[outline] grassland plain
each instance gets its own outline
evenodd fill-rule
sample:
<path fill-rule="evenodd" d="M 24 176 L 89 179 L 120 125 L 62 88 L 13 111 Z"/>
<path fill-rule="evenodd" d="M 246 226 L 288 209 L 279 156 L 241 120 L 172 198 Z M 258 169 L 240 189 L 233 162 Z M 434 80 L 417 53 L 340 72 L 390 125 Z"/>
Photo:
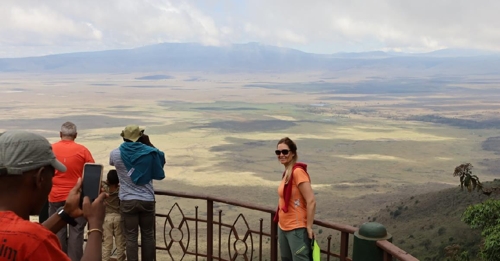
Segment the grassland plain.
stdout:
<path fill-rule="evenodd" d="M 63 122 L 69 120 L 75 122 L 79 128 L 79 141 L 91 150 L 97 162 L 103 163 L 108 168 L 109 152 L 121 143 L 119 133 L 125 125 L 135 123 L 145 127 L 155 145 L 167 153 L 166 180 L 154 184 L 159 189 L 207 194 L 273 207 L 277 200 L 276 190 L 282 170 L 272 153 L 280 137 L 289 136 L 298 143 L 300 159 L 308 164 L 318 202 L 316 218 L 358 226 L 387 205 L 402 198 L 435 191 L 455 185 L 457 181 L 451 176 L 454 166 L 464 162 L 471 162 L 483 181 L 497 177 L 497 170 L 491 167 L 498 157 L 495 152 L 484 148 L 484 141 L 499 135 L 495 125 L 498 120 L 500 90 L 494 78 L 487 84 L 478 84 L 471 78 L 441 83 L 431 79 L 385 79 L 365 77 L 331 77 L 319 73 L 284 75 L 253 75 L 249 74 L 213 75 L 201 74 L 176 74 L 169 78 L 155 79 L 146 74 L 82 75 L 33 75 L 17 74 L 3 75 L 0 81 L 0 100 L 1 104 L 0 129 L 25 129 L 39 132 L 53 141 L 58 141 L 58 129 Z M 177 199 L 188 215 L 193 213 L 196 202 Z M 158 212 L 168 212 L 175 200 L 165 199 L 159 203 Z M 492 120 L 493 127 L 474 129 L 474 124 Z M 225 218 L 234 219 L 238 212 L 232 208 L 220 206 L 228 212 Z M 448 123 L 446 119 L 465 120 L 464 127 Z M 425 118 L 431 116 L 439 117 L 437 121 L 429 121 Z"/>

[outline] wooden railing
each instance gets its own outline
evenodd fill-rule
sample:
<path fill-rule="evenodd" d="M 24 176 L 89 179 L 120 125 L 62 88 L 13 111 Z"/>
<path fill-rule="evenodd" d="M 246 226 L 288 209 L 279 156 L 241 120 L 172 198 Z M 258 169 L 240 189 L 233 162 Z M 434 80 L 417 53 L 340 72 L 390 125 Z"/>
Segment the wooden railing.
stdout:
<path fill-rule="evenodd" d="M 397 247 L 390 242 L 386 240 L 380 240 L 382 241 L 377 241 L 377 246 L 383 250 L 384 252 L 384 261 L 390 261 L 394 260 L 393 257 L 397 260 L 404 261 L 417 261 L 419 260 L 406 252 Z"/>
<path fill-rule="evenodd" d="M 278 249 L 277 224 L 272 221 L 276 209 L 216 197 L 187 193 L 156 190 L 156 196 L 157 208 L 166 204 L 170 206 L 170 210 L 167 214 L 161 213 L 156 213 L 157 218 L 156 223 L 164 218 L 163 227 L 156 227 L 163 231 L 163 240 L 157 240 L 157 249 L 162 256 L 167 256 L 167 260 L 200 260 L 199 258 L 209 261 L 214 260 L 265 260 L 278 261 Z M 351 236 L 358 229 L 352 226 L 318 220 L 314 220 L 317 239 L 324 238 L 319 243 L 321 248 L 322 260 L 329 260 L 351 261 L 352 248 L 349 247 Z M 384 251 L 384 261 L 398 260 L 403 261 L 413 261 L 417 259 L 386 240 L 377 242 L 377 246 Z M 192 210 L 194 215 L 188 216 L 183 213 L 187 210 L 181 208 L 179 202 L 164 199 L 163 196 L 200 201 L 205 201 L 206 209 L 206 214 L 201 216 L 198 204 Z M 229 208 L 235 207 L 244 208 L 247 213 L 239 212 L 235 218 L 222 217 L 227 213 L 235 214 L 234 210 L 223 213 L 222 209 L 217 210 L 218 215 L 214 216 L 214 207 L 221 208 L 220 203 Z M 321 235 L 323 229 L 339 234 L 336 241 L 340 243 L 338 250 L 332 250 L 332 233 L 327 236 Z M 257 225 L 250 226 L 245 215 L 250 215 L 248 211 L 257 212 L 258 220 Z M 176 225 L 173 219 L 181 219 Z M 223 247 L 223 243 L 227 244 L 227 249 Z M 228 237 L 223 239 L 223 235 Z"/>

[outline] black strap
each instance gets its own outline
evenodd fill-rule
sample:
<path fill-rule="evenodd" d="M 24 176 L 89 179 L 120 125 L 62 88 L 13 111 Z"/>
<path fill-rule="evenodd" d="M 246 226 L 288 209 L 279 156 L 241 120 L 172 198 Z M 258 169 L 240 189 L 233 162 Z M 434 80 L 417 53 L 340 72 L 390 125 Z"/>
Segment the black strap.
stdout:
<path fill-rule="evenodd" d="M 58 214 L 60 218 L 73 227 L 77 225 L 77 223 L 75 219 L 69 216 L 69 214 L 64 211 L 63 207 L 61 207 L 57 210 L 57 214 Z"/>

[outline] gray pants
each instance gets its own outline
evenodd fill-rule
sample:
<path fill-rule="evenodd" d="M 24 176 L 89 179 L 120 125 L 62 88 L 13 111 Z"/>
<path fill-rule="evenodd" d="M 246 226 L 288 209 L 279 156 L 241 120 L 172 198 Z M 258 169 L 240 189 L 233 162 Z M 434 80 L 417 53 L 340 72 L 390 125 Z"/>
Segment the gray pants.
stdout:
<path fill-rule="evenodd" d="M 61 244 L 62 249 L 68 256 L 72 261 L 80 261 L 83 255 L 84 231 L 87 222 L 85 218 L 82 217 L 75 219 L 78 224 L 74 227 L 69 225 L 65 226 L 57 233 L 57 237 L 58 237 Z M 49 202 L 49 216 L 53 215 L 60 207 L 64 206 L 65 202 Z M 69 237 L 68 234 L 68 226 L 69 226 Z"/>
<path fill-rule="evenodd" d="M 307 229 L 305 228 L 299 228 L 292 230 L 288 231 L 284 231 L 278 227 L 278 239 L 280 252 L 282 261 L 312 261 L 311 240 L 308 236 Z"/>
<path fill-rule="evenodd" d="M 120 202 L 120 209 L 123 221 L 123 232 L 126 242 L 126 251 L 127 261 L 138 261 L 138 238 L 139 226 L 141 233 L 141 261 L 152 261 L 156 260 L 155 225 L 155 201 L 128 200 L 124 200 Z"/>

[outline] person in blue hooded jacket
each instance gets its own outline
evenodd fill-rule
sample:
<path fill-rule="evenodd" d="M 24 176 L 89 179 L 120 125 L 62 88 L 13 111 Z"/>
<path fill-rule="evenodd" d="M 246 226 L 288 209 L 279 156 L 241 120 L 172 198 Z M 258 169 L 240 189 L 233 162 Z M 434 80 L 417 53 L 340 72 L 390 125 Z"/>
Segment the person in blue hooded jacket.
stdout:
<path fill-rule="evenodd" d="M 140 227 L 141 235 L 141 260 L 155 260 L 156 250 L 154 227 L 155 221 L 155 201 L 153 184 L 153 180 L 161 180 L 165 178 L 165 174 L 163 168 L 165 164 L 165 156 L 163 152 L 153 146 L 150 141 L 148 135 L 144 134 L 144 130 L 137 125 L 127 125 L 121 134 L 124 142 L 110 153 L 110 165 L 115 167 L 118 174 L 120 185 L 119 196 L 120 202 L 120 211 L 124 223 L 123 230 L 125 236 L 127 261 L 138 261 L 138 232 Z"/>

